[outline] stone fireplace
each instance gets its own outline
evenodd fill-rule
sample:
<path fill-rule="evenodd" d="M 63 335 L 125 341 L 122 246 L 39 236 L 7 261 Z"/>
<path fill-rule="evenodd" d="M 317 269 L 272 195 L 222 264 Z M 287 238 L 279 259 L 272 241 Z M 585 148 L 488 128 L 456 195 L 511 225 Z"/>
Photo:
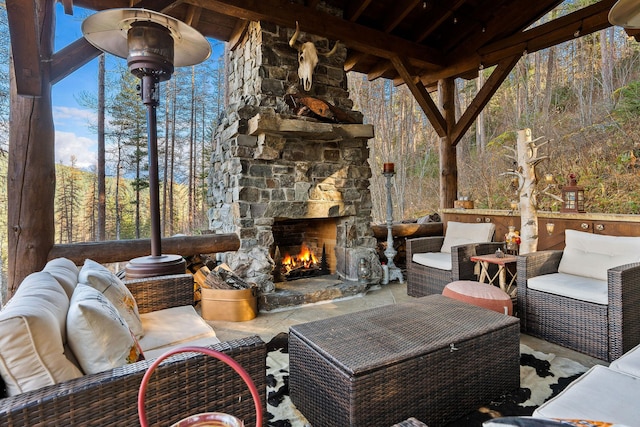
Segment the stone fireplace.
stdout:
<path fill-rule="evenodd" d="M 238 233 L 241 242 L 239 251 L 222 254 L 222 258 L 237 274 L 260 287 L 261 293 L 274 292 L 279 278 L 274 269 L 285 247 L 296 247 L 303 243 L 321 252 L 324 248 L 330 273 L 345 281 L 358 281 L 357 265 L 360 259 L 365 258 L 374 271 L 369 281 L 374 282 L 381 277 L 381 269 L 376 252 L 376 240 L 370 227 L 371 213 L 370 176 L 368 140 L 373 137 L 373 127 L 362 123 L 362 114 L 352 110 L 353 103 L 348 97 L 346 77 L 343 66 L 347 50 L 341 45 L 332 57 L 321 56 L 313 77 L 313 84 L 309 92 L 302 92 L 297 73 L 297 52 L 287 44 L 294 30 L 262 22 L 251 22 L 242 43 L 228 54 L 228 105 L 214 136 L 214 148 L 208 180 L 208 193 L 210 229 L 217 233 Z M 320 99 L 338 108 L 349 117 L 347 124 L 296 115 L 285 101 L 285 95 L 295 93 Z M 312 42 L 322 50 L 335 42 L 301 32 L 299 40 Z"/>

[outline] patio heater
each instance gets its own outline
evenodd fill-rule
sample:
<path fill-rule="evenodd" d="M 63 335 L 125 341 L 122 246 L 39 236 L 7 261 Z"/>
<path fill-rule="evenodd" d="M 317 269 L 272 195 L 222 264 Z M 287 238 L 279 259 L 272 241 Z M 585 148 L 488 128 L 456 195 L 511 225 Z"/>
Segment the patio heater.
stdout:
<path fill-rule="evenodd" d="M 143 103 L 147 108 L 147 121 L 149 176 L 151 237 L 151 255 L 130 260 L 125 269 L 127 278 L 138 278 L 185 273 L 185 261 L 180 255 L 162 254 L 161 243 L 159 193 L 156 109 L 159 103 L 159 82 L 170 80 L 175 67 L 195 65 L 207 59 L 211 53 L 211 48 L 208 42 L 197 30 L 174 18 L 151 10 L 137 8 L 124 8 L 101 11 L 89 17 L 82 23 L 82 32 L 87 41 L 100 50 L 122 58 L 126 58 L 130 72 L 140 79 L 139 93 Z"/>

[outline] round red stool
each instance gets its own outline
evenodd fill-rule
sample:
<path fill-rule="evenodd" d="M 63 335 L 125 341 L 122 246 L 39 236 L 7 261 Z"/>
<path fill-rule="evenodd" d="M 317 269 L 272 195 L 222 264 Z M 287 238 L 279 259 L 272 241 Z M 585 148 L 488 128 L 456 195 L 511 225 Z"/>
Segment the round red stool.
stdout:
<path fill-rule="evenodd" d="M 446 285 L 442 293 L 442 295 L 461 301 L 492 310 L 503 314 L 512 315 L 513 311 L 513 307 L 511 298 L 506 292 L 495 286 L 480 282 L 463 280 L 452 282 Z"/>

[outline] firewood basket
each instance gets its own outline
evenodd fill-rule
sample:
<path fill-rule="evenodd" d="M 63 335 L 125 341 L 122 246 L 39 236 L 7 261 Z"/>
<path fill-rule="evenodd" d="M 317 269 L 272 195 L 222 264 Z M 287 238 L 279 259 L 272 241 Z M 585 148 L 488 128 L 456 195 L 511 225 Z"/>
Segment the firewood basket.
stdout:
<path fill-rule="evenodd" d="M 139 390 L 138 397 L 138 414 L 141 427 L 148 427 L 145 408 L 145 399 L 146 391 L 151 375 L 158 365 L 166 358 L 179 353 L 190 352 L 202 353 L 215 358 L 224 362 L 236 371 L 248 386 L 255 404 L 256 414 L 256 426 L 262 426 L 262 408 L 258 391 L 255 385 L 249 375 L 239 363 L 229 356 L 224 353 L 206 347 L 190 346 L 186 346 L 167 351 L 156 359 L 151 365 L 143 377 Z M 217 412 L 207 412 L 189 416 L 171 425 L 171 427 L 243 427 L 245 423 L 233 415 Z"/>

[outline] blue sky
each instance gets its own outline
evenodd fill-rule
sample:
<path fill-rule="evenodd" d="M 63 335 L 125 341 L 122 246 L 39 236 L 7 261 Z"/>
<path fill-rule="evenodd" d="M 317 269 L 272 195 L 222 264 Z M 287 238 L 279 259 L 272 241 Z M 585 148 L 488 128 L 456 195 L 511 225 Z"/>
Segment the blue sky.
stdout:
<path fill-rule="evenodd" d="M 56 163 L 71 164 L 71 156 L 76 156 L 76 166 L 85 169 L 95 166 L 97 161 L 97 136 L 94 129 L 97 120 L 95 111 L 81 106 L 78 102 L 80 95 L 84 92 L 97 96 L 97 88 L 98 58 L 91 61 L 53 86 L 52 91 L 53 116 L 55 129 Z M 65 15 L 62 4 L 58 2 L 56 6 L 55 49 L 57 51 L 82 37 L 81 25 L 83 20 L 95 12 L 74 7 L 74 15 Z M 107 54 L 106 59 L 106 67 L 107 73 L 119 62 L 124 64 L 126 60 Z"/>

